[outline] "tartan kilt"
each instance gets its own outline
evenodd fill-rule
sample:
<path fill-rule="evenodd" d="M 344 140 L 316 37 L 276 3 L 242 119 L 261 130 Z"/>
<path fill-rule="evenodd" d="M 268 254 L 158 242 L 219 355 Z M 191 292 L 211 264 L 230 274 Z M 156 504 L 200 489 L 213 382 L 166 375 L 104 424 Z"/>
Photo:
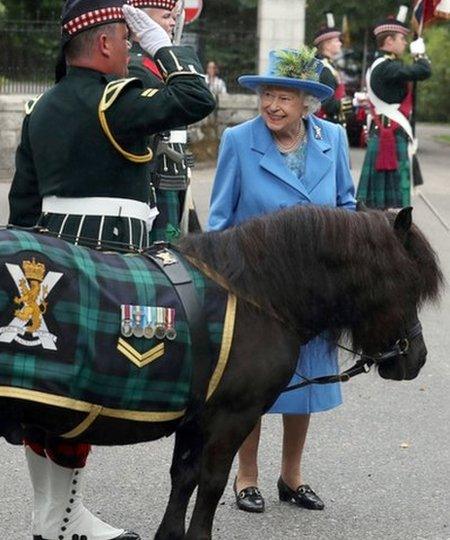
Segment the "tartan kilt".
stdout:
<path fill-rule="evenodd" d="M 367 144 L 367 149 L 362 169 L 356 196 L 357 200 L 365 203 L 368 207 L 381 209 L 394 208 L 401 208 L 410 205 L 411 177 L 411 173 L 410 162 L 408 154 L 408 139 L 403 130 L 399 129 L 395 134 L 398 165 L 397 171 L 377 171 L 375 168 L 379 142 L 378 131 L 373 130 L 369 136 Z"/>
<path fill-rule="evenodd" d="M 181 214 L 180 191 L 164 190 L 156 189 L 156 200 L 159 213 L 155 219 L 152 229 L 149 234 L 149 238 L 150 244 L 154 242 L 160 241 L 175 242 L 180 236 L 180 226 L 179 226 Z"/>

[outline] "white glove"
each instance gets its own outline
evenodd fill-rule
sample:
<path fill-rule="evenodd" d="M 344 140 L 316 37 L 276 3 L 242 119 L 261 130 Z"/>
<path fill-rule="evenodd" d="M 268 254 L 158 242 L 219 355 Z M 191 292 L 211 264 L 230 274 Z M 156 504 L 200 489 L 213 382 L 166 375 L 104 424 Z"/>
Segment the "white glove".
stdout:
<path fill-rule="evenodd" d="M 160 48 L 167 46 L 171 46 L 171 41 L 166 31 L 148 15 L 143 11 L 126 4 L 122 8 L 127 24 L 131 31 L 137 38 L 141 46 L 152 58 Z"/>
<path fill-rule="evenodd" d="M 423 38 L 419 37 L 419 38 L 415 40 L 410 43 L 410 51 L 412 55 L 421 55 L 425 54 L 426 50 L 425 45 Z"/>

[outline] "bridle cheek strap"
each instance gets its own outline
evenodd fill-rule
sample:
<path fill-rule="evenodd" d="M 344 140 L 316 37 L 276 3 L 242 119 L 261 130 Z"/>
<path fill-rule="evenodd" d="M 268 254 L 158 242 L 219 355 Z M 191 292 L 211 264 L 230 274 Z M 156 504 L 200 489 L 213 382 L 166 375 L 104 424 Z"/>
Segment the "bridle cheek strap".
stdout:
<path fill-rule="evenodd" d="M 362 373 L 369 373 L 373 365 L 378 366 L 384 362 L 392 358 L 405 356 L 409 349 L 410 342 L 422 333 L 422 327 L 420 322 L 417 318 L 412 327 L 405 332 L 405 336 L 397 340 L 394 344 L 392 348 L 385 352 L 375 355 L 367 355 L 362 353 L 358 353 L 350 349 L 338 344 L 337 346 L 342 349 L 355 355 L 361 358 L 350 368 L 339 374 L 319 377 L 311 379 L 301 376 L 305 381 L 291 386 L 283 390 L 283 393 L 291 391 L 313 384 L 329 384 L 341 382 L 346 382 L 355 376 Z"/>

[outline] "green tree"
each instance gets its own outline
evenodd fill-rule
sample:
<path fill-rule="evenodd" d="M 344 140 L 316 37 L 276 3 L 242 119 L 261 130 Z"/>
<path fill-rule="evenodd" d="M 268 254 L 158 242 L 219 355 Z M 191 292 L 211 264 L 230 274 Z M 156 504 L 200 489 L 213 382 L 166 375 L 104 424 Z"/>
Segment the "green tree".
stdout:
<path fill-rule="evenodd" d="M 427 45 L 427 52 L 432 62 L 432 77 L 423 83 L 418 84 L 418 93 L 417 112 L 419 120 L 429 121 L 446 122 L 450 122 L 450 102 L 448 98 L 448 89 L 450 86 L 450 71 L 447 52 L 450 39 L 450 26 L 447 22 L 425 29 L 424 38 Z"/>
<path fill-rule="evenodd" d="M 63 4 L 62 0 L 1 0 L 6 9 L 6 18 L 13 20 L 30 20 L 34 21 L 45 20 L 54 20 L 58 18 Z"/>
<path fill-rule="evenodd" d="M 394 2 L 391 0 L 378 0 L 371 2 L 362 2 L 359 0 L 310 0 L 307 5 L 306 16 L 306 42 L 311 43 L 315 32 L 325 23 L 325 13 L 330 10 L 335 16 L 336 27 L 340 28 L 342 23 L 342 16 L 347 15 L 349 22 L 349 27 L 353 46 L 357 49 L 363 47 L 365 31 L 370 31 L 377 21 L 391 14 L 396 15 L 398 7 L 401 3 L 406 4 L 406 2 Z"/>

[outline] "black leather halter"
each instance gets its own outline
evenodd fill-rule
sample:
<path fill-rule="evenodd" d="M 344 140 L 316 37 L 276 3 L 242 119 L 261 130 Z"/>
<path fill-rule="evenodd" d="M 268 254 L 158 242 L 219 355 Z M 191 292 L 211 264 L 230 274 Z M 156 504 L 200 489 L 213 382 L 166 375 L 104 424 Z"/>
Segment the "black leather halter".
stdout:
<path fill-rule="evenodd" d="M 282 393 L 291 391 L 313 384 L 328 384 L 340 382 L 345 382 L 357 375 L 363 373 L 369 373 L 373 365 L 379 365 L 392 358 L 400 356 L 405 356 L 409 350 L 410 342 L 422 333 L 422 327 L 420 321 L 416 318 L 414 322 L 410 328 L 406 330 L 405 334 L 395 342 L 391 349 L 385 352 L 374 355 L 367 355 L 363 353 L 358 353 L 341 345 L 336 345 L 341 349 L 350 352 L 356 356 L 359 356 L 359 360 L 351 367 L 340 374 L 317 377 L 312 379 L 299 375 L 304 381 L 288 387 L 282 391 Z"/>

